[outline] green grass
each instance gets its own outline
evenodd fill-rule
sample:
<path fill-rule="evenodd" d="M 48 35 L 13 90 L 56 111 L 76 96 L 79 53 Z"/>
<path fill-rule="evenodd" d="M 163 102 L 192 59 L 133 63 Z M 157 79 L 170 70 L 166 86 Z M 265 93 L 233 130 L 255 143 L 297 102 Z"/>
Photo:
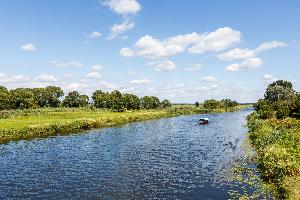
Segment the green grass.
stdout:
<path fill-rule="evenodd" d="M 251 143 L 257 152 L 257 163 L 262 177 L 265 182 L 275 186 L 277 195 L 281 198 L 292 199 L 300 199 L 299 189 L 300 187 L 300 121 L 293 118 L 289 118 L 281 120 L 275 119 L 263 120 L 258 118 L 257 114 L 255 112 L 248 117 L 249 137 Z"/>
<path fill-rule="evenodd" d="M 0 112 L 0 143 L 6 143 L 14 140 L 27 139 L 79 132 L 80 131 L 95 128 L 109 127 L 122 124 L 146 120 L 183 115 L 206 113 L 212 113 L 225 112 L 225 110 L 219 109 L 205 109 L 201 107 L 198 108 L 192 105 L 175 105 L 170 108 L 150 110 L 144 110 L 121 112 L 113 112 L 109 110 L 102 109 L 80 108 L 75 109 L 65 108 L 51 108 L 28 110 L 18 110 L 4 111 Z M 228 111 L 233 111 L 247 107 L 243 105 L 233 108 Z"/>

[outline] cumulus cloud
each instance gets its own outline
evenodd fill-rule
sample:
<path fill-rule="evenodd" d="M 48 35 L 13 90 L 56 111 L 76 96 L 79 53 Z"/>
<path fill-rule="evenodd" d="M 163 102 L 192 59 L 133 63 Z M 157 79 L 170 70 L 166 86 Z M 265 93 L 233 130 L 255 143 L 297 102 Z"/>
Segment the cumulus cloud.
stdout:
<path fill-rule="evenodd" d="M 195 32 L 189 34 L 179 35 L 161 40 L 157 39 L 150 35 L 146 35 L 137 40 L 133 47 L 134 53 L 138 56 L 150 59 L 158 59 L 164 57 L 172 56 L 186 51 L 190 53 L 203 53 L 211 51 L 220 51 L 228 48 L 234 45 L 240 41 L 241 34 L 240 32 L 229 27 L 223 27 L 225 28 L 220 28 L 212 32 L 208 33 L 199 34 Z"/>
<path fill-rule="evenodd" d="M 111 30 L 111 35 L 107 38 L 109 39 L 113 39 L 117 37 L 118 35 L 122 34 L 127 31 L 132 29 L 133 27 L 134 29 L 135 23 L 131 21 L 126 19 L 127 20 L 125 20 L 120 24 L 115 24 L 110 28 Z"/>
<path fill-rule="evenodd" d="M 21 48 L 22 50 L 32 52 L 36 52 L 37 50 L 35 46 L 33 44 L 29 43 L 28 44 L 22 45 Z"/>
<path fill-rule="evenodd" d="M 266 74 L 263 76 L 263 80 L 264 80 L 266 84 L 269 84 L 273 82 L 278 80 L 278 78 L 273 76 L 274 75 Z"/>
<path fill-rule="evenodd" d="M 136 85 L 147 84 L 149 83 L 152 82 L 147 79 L 141 79 L 139 80 L 133 80 L 129 82 L 132 84 L 138 84 Z"/>
<path fill-rule="evenodd" d="M 101 72 L 96 71 L 92 71 L 86 75 L 86 78 L 97 79 L 99 79 L 103 76 L 99 73 Z"/>
<path fill-rule="evenodd" d="M 95 31 L 91 32 L 88 36 L 90 38 L 97 38 L 101 36 L 101 33 L 97 31 Z"/>
<path fill-rule="evenodd" d="M 215 77 L 211 76 L 206 76 L 201 79 L 202 81 L 213 82 L 217 80 Z"/>
<path fill-rule="evenodd" d="M 138 13 L 141 9 L 141 6 L 137 0 L 106 0 L 105 2 L 104 0 L 104 5 L 108 6 L 110 9 L 111 10 L 116 13 L 119 14 L 123 15 L 134 14 Z"/>
<path fill-rule="evenodd" d="M 218 55 L 218 59 L 224 61 L 229 61 L 233 60 L 244 59 L 254 57 L 260 53 L 261 52 L 276 48 L 286 47 L 287 45 L 286 43 L 273 40 L 275 41 L 267 42 L 263 43 L 256 48 L 254 49 L 244 49 L 236 48 L 228 51 L 224 53 Z"/>
<path fill-rule="evenodd" d="M 93 65 L 91 69 L 93 71 L 99 71 L 103 69 L 103 66 L 99 64 L 95 64 L 97 65 Z"/>
<path fill-rule="evenodd" d="M 72 61 L 66 62 L 53 60 L 52 62 L 51 60 L 51 64 L 57 67 L 81 67 L 84 65 L 78 61 Z"/>
<path fill-rule="evenodd" d="M 198 71 L 202 68 L 202 64 L 196 64 L 186 67 L 184 67 L 185 72 L 186 71 L 193 72 Z"/>
<path fill-rule="evenodd" d="M 234 72 L 241 71 L 246 71 L 256 69 L 263 65 L 263 61 L 259 58 L 249 58 L 239 63 L 235 63 L 230 65 L 226 67 L 226 71 Z"/>
<path fill-rule="evenodd" d="M 134 56 L 134 52 L 129 48 L 122 48 L 120 51 L 120 55 L 124 57 L 133 57 Z"/>
<path fill-rule="evenodd" d="M 155 68 L 155 71 L 171 71 L 176 69 L 176 65 L 170 60 L 166 60 L 164 61 L 163 61 L 157 64 Z"/>
<path fill-rule="evenodd" d="M 57 79 L 52 75 L 44 74 L 42 74 L 37 76 L 33 79 L 36 81 L 41 82 L 46 82 L 50 83 L 53 82 L 57 82 Z"/>
<path fill-rule="evenodd" d="M 91 70 L 86 76 L 86 78 L 94 79 L 98 79 L 102 78 L 102 74 L 100 72 L 103 68 L 104 67 L 99 64 L 95 64 L 97 65 L 92 66 Z"/>

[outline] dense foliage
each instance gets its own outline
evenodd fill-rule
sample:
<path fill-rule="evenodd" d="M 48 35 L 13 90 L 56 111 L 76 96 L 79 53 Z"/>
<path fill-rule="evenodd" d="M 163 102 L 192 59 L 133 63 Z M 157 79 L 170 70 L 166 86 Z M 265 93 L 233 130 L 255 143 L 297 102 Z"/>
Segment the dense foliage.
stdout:
<path fill-rule="evenodd" d="M 67 107 L 71 108 L 86 107 L 90 105 L 96 108 L 104 108 L 109 109 L 120 112 L 126 110 L 149 109 L 153 109 L 161 107 L 166 108 L 171 107 L 171 102 L 165 99 L 161 103 L 158 97 L 152 96 L 147 96 L 140 98 L 133 94 L 123 94 L 119 91 L 115 90 L 110 93 L 97 90 L 92 94 L 91 99 L 86 95 L 80 94 L 76 91 L 71 91 L 63 98 L 64 94 L 63 90 L 59 87 L 51 86 L 44 88 L 18 88 L 10 91 L 6 88 L 0 85 L 0 110 L 21 109 L 51 108 L 58 107 Z"/>
<path fill-rule="evenodd" d="M 293 87 L 292 83 L 288 82 L 289 81 L 278 80 L 269 85 L 266 90 L 264 97 L 264 99 L 260 99 L 254 106 L 255 109 L 259 115 L 260 118 L 265 119 L 269 119 L 274 117 L 275 115 L 278 119 L 282 119 L 288 117 L 293 117 L 299 114 L 300 112 L 300 94 L 293 89 Z"/>
<path fill-rule="evenodd" d="M 269 85 L 266 90 L 264 97 L 264 99 L 260 99 L 254 106 L 255 110 L 248 118 L 249 138 L 252 145 L 256 150 L 257 154 L 257 160 L 258 168 L 264 180 L 268 183 L 274 185 L 279 199 L 299 199 L 300 195 L 299 191 L 300 185 L 300 123 L 298 119 L 300 111 L 300 94 L 293 89 L 292 83 L 280 80 Z"/>
<path fill-rule="evenodd" d="M 238 105 L 238 102 L 234 100 L 228 99 L 223 99 L 220 101 L 213 99 L 208 99 L 210 100 L 205 100 L 203 106 L 204 108 L 209 109 L 222 109 L 229 110 L 227 109 L 232 108 Z"/>

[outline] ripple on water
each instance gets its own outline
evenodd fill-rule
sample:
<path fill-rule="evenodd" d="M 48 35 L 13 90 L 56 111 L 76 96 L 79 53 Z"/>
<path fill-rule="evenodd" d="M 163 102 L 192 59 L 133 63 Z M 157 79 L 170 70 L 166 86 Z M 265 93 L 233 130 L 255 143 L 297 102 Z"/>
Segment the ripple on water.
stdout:
<path fill-rule="evenodd" d="M 245 116 L 251 111 L 245 110 L 240 112 L 208 115 L 211 121 L 209 125 L 204 126 L 198 124 L 198 120 L 201 115 L 186 116 L 142 122 L 125 125 L 121 127 L 96 130 L 91 131 L 87 134 L 46 138 L 28 141 L 13 142 L 6 145 L 0 145 L 0 199 L 28 198 L 37 199 L 66 199 L 70 198 L 105 199 L 200 199 L 227 199 L 226 185 L 218 177 L 228 160 L 241 152 L 240 146 L 246 130 L 243 126 L 245 122 Z"/>

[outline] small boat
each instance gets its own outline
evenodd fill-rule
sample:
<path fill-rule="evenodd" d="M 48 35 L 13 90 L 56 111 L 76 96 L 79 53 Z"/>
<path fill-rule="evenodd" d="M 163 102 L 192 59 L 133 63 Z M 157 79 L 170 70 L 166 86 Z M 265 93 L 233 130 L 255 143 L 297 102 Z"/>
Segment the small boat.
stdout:
<path fill-rule="evenodd" d="M 207 118 L 200 118 L 199 121 L 200 124 L 209 124 L 209 119 Z"/>

